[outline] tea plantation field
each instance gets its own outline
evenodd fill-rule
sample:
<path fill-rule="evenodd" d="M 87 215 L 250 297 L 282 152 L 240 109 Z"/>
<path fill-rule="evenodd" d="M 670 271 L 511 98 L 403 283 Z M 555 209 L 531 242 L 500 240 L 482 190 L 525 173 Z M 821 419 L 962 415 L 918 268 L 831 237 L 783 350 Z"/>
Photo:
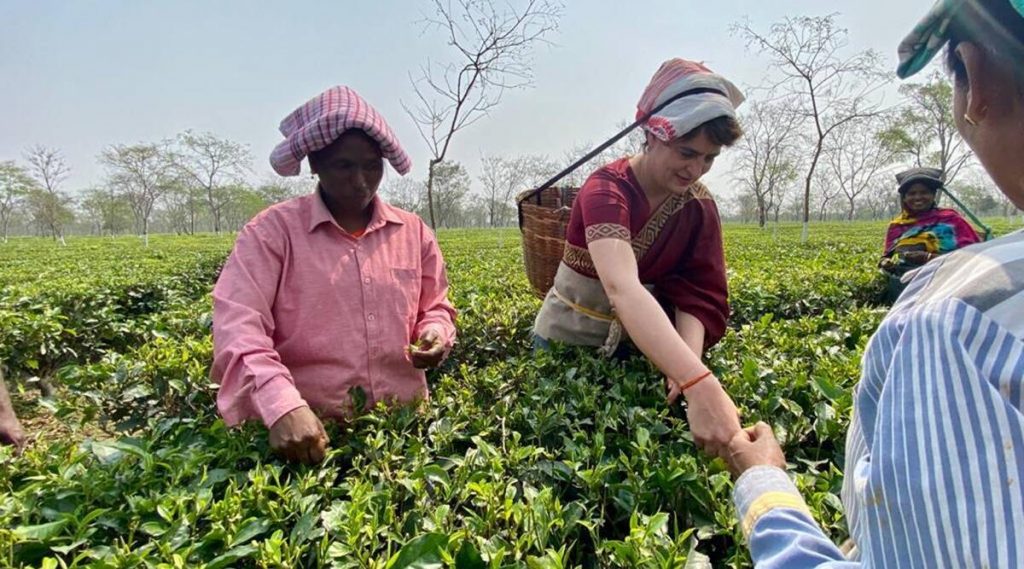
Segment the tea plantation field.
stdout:
<path fill-rule="evenodd" d="M 229 429 L 217 418 L 208 372 L 212 352 L 210 289 L 231 246 L 230 236 L 154 237 L 146 249 L 136 239 L 76 238 L 65 249 L 45 240 L 15 239 L 0 248 L 0 354 L 19 414 L 35 440 L 21 457 L 0 448 L 0 567 L 253 567 L 430 568 L 683 567 L 688 558 L 708 558 L 715 567 L 750 566 L 730 499 L 731 482 L 723 463 L 706 459 L 691 443 L 683 409 L 666 407 L 662 377 L 642 359 L 617 364 L 574 349 L 534 356 L 529 331 L 540 302 L 531 295 L 523 272 L 519 238 L 515 230 L 453 230 L 439 233 L 459 317 L 460 341 L 444 366 L 430 375 L 432 400 L 421 409 L 376 409 L 343 428 L 330 426 L 331 450 L 325 463 L 315 468 L 288 465 L 271 455 L 262 426 Z M 838 493 L 842 482 L 842 452 L 862 350 L 886 310 L 877 303 L 883 286 L 875 270 L 884 224 L 814 225 L 810 244 L 800 244 L 798 226 L 774 231 L 727 225 L 726 238 L 733 315 L 730 333 L 707 357 L 750 423 L 762 418 L 775 425 L 801 489 L 825 528 L 837 542 L 847 537 Z M 39 380 L 52 384 L 52 396 L 39 398 Z"/>

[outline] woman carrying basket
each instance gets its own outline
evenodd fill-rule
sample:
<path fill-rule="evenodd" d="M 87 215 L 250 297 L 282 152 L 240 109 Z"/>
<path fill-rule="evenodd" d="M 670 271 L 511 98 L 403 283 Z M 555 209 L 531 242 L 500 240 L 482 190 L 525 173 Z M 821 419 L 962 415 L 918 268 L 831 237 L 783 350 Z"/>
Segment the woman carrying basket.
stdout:
<path fill-rule="evenodd" d="M 669 405 L 683 395 L 688 402 L 688 418 L 697 446 L 716 455 L 740 428 L 737 410 L 715 376 L 701 361 L 703 350 L 716 343 L 724 334 L 729 311 L 720 219 L 712 194 L 698 180 L 708 171 L 723 147 L 732 145 L 742 134 L 734 109 L 745 99 L 733 84 L 697 62 L 675 59 L 665 62 L 651 80 L 638 105 L 637 117 L 647 137 L 641 154 L 612 162 L 593 173 L 581 188 L 571 210 L 563 259 L 534 325 L 538 346 L 553 341 L 574 345 L 599 347 L 610 355 L 627 336 L 667 377 Z"/>

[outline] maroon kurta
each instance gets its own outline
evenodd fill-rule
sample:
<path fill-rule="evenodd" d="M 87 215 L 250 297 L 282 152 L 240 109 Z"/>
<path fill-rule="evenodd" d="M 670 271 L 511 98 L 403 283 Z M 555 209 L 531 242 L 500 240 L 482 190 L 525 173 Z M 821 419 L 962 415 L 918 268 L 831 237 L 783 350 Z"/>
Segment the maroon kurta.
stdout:
<path fill-rule="evenodd" d="M 656 297 L 697 318 L 705 327 L 705 345 L 712 346 L 724 335 L 729 311 L 727 285 L 720 219 L 713 197 L 703 184 L 695 183 L 683 194 L 672 194 L 654 213 L 626 157 L 597 170 L 587 179 L 575 200 L 567 230 L 564 262 L 576 272 L 592 278 L 597 277 L 587 246 L 589 242 L 604 238 L 617 238 L 631 242 L 638 261 L 641 283 L 653 285 Z"/>

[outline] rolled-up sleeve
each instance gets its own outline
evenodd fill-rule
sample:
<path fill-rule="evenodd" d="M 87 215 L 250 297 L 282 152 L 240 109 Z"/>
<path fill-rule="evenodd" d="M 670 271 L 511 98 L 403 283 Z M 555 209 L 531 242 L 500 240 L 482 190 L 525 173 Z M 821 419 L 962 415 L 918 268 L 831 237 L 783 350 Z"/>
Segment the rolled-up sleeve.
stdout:
<path fill-rule="evenodd" d="M 443 257 L 435 237 L 424 223 L 421 227 L 421 262 L 422 278 L 415 334 L 417 338 L 429 329 L 434 329 L 443 339 L 447 353 L 452 347 L 456 339 L 455 321 L 457 312 L 448 299 L 448 282 Z"/>
<path fill-rule="evenodd" d="M 273 336 L 275 325 L 272 310 L 281 273 L 285 238 L 275 239 L 251 223 L 240 232 L 233 251 L 225 265 L 213 291 L 214 312 L 213 323 L 214 359 L 211 374 L 213 381 L 220 385 L 217 400 L 218 409 L 227 424 L 234 425 L 248 419 L 258 417 L 269 427 L 285 414 L 306 404 L 296 388 L 292 376 L 274 346 Z"/>

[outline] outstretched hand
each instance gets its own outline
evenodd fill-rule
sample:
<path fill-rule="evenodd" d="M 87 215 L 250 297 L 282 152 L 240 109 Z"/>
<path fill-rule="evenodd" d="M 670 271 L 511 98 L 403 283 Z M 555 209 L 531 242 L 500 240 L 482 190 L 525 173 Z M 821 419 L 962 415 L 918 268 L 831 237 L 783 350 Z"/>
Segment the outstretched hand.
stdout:
<path fill-rule="evenodd" d="M 696 446 L 711 456 L 721 456 L 729 442 L 737 432 L 742 432 L 737 408 L 716 378 L 712 376 L 699 382 L 683 393 L 687 401 L 687 418 Z M 680 394 L 679 386 L 669 380 L 669 404 L 673 404 L 678 398 Z"/>
<path fill-rule="evenodd" d="M 775 437 L 770 426 L 762 421 L 739 432 L 730 440 L 722 457 L 727 463 L 732 474 L 737 477 L 750 468 L 757 466 L 774 466 L 784 470 L 786 466 L 786 459 L 779 443 Z"/>

